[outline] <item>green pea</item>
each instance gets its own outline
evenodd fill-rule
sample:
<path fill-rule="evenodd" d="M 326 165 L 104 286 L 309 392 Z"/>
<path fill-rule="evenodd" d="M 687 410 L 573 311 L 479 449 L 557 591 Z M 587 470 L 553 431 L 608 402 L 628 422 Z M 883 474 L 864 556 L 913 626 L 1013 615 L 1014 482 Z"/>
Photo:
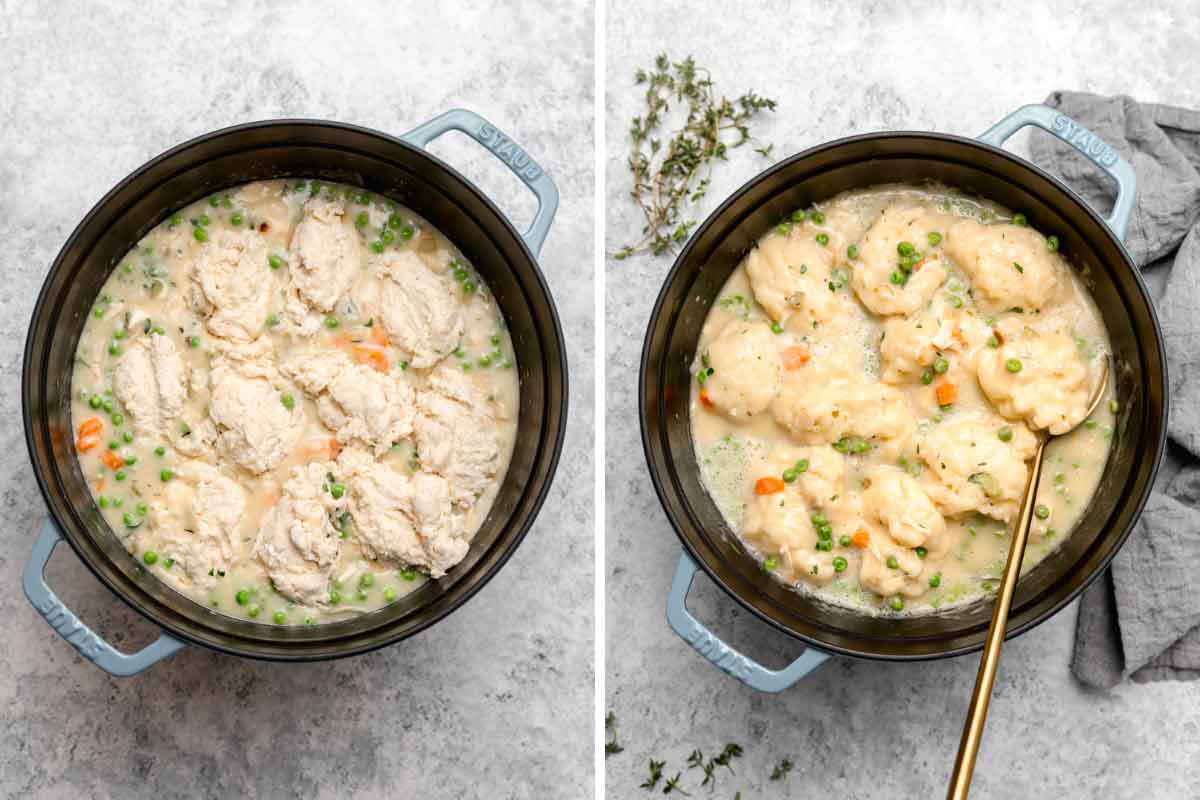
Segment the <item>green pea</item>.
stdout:
<path fill-rule="evenodd" d="M 773 571 L 778 568 L 779 562 L 777 556 L 773 555 L 768 555 L 764 561 L 764 568 L 768 571 Z"/>
<path fill-rule="evenodd" d="M 137 461 L 137 457 L 131 454 L 125 457 L 124 460 L 125 464 L 130 466 L 134 465 Z"/>
<path fill-rule="evenodd" d="M 164 469 L 160 471 L 160 481 L 167 482 L 171 480 L 173 476 L 173 472 L 169 469 Z"/>
<path fill-rule="evenodd" d="M 295 409 L 295 400 L 292 394 L 288 393 L 284 393 L 280 399 L 283 406 L 289 410 Z"/>
<path fill-rule="evenodd" d="M 236 592 L 235 596 L 235 600 L 238 605 L 245 605 L 249 602 L 250 596 L 250 592 L 244 588 Z"/>
<path fill-rule="evenodd" d="M 233 226 L 240 226 L 244 221 L 244 216 L 240 212 L 236 212 L 230 217 L 230 221 Z"/>
<path fill-rule="evenodd" d="M 463 282 L 463 290 L 465 294 L 470 294 L 474 293 L 476 289 L 476 285 L 474 281 L 468 279 Z"/>
<path fill-rule="evenodd" d="M 106 413 L 112 413 L 114 406 L 113 402 L 107 399 L 102 402 L 101 406 Z"/>
<path fill-rule="evenodd" d="M 154 451 L 155 455 L 161 456 L 165 455 L 166 449 L 165 447 L 160 445 L 155 448 Z"/>
<path fill-rule="evenodd" d="M 166 569 L 171 569 L 175 562 L 173 558 L 168 557 L 164 560 L 164 564 L 163 564 Z"/>
<path fill-rule="evenodd" d="M 143 522 L 138 517 L 131 513 L 126 512 L 123 516 L 122 520 L 125 526 L 130 529 L 134 529 L 140 526 Z"/>
<path fill-rule="evenodd" d="M 114 475 L 114 479 L 119 482 L 124 481 L 127 477 L 125 471 L 118 470 Z"/>
<path fill-rule="evenodd" d="M 359 601 L 366 601 L 368 598 L 368 594 L 365 589 L 360 589 L 357 591 L 356 596 Z"/>
<path fill-rule="evenodd" d="M 280 269 L 285 263 L 283 258 L 276 254 L 273 253 L 268 255 L 268 263 L 270 268 L 274 270 Z"/>
<path fill-rule="evenodd" d="M 859 252 L 859 247 L 855 244 L 853 244 L 848 247 L 847 251 L 847 255 L 850 260 L 854 260 L 858 258 Z"/>
<path fill-rule="evenodd" d="M 500 345 L 501 341 L 501 337 L 498 335 L 493 335 L 489 338 L 492 345 L 496 346 Z"/>
<path fill-rule="evenodd" d="M 1025 226 L 1027 223 L 1027 218 L 1022 213 L 1018 213 L 1013 215 L 1012 220 L 1012 224 L 1020 226 Z"/>
<path fill-rule="evenodd" d="M 214 195 L 209 198 L 209 205 L 214 208 L 218 208 L 220 201 L 220 197 Z"/>
<path fill-rule="evenodd" d="M 279 610 L 273 613 L 273 620 L 275 624 L 280 625 L 285 624 L 287 617 L 285 611 Z"/>
<path fill-rule="evenodd" d="M 364 192 L 357 195 L 357 200 L 358 204 L 363 205 L 369 204 L 371 199 L 369 193 Z"/>
<path fill-rule="evenodd" d="M 1119 402 L 1115 399 L 1112 399 L 1109 404 L 1109 408 L 1110 412 L 1114 414 L 1118 413 L 1120 406 Z"/>
<path fill-rule="evenodd" d="M 112 450 L 116 450 L 119 446 L 119 442 L 115 440 L 110 440 L 107 445 L 108 449 Z"/>
<path fill-rule="evenodd" d="M 817 526 L 817 534 L 819 539 L 823 541 L 830 541 L 832 538 L 832 527 L 828 524 Z"/>
<path fill-rule="evenodd" d="M 947 372 L 949 368 L 949 361 L 943 357 L 937 357 L 933 363 L 933 371 L 938 374 L 943 374 Z"/>
<path fill-rule="evenodd" d="M 933 380 L 934 374 L 932 370 L 926 369 L 922 374 L 920 379 L 922 384 L 929 385 L 931 384 Z"/>
<path fill-rule="evenodd" d="M 791 228 L 791 224 L 786 222 L 780 224 L 776 226 L 776 232 L 782 235 L 786 235 L 790 232 Z"/>
<path fill-rule="evenodd" d="M 101 495 L 96 499 L 100 508 L 107 508 L 109 504 L 108 500 L 105 496 Z"/>
<path fill-rule="evenodd" d="M 905 280 L 904 276 L 901 272 L 897 271 L 891 271 L 890 278 L 891 282 L 895 285 L 902 285 Z"/>
<path fill-rule="evenodd" d="M 203 227 L 208 226 L 211 221 L 207 214 L 201 214 L 197 220 L 197 225 Z"/>
<path fill-rule="evenodd" d="M 102 404 L 102 400 L 99 395 L 94 394 L 90 396 L 88 403 L 90 407 L 94 409 L 99 409 Z"/>
<path fill-rule="evenodd" d="M 1047 248 L 1052 252 L 1057 252 L 1059 248 L 1060 244 L 1060 239 L 1056 236 L 1052 235 L 1047 238 Z"/>
<path fill-rule="evenodd" d="M 95 319 L 100 319 L 104 317 L 105 312 L 104 308 L 97 306 L 93 311 L 93 315 Z"/>
<path fill-rule="evenodd" d="M 1086 429 L 1095 429 L 1099 424 L 1097 420 L 1091 419 L 1087 419 L 1084 424 Z"/>
<path fill-rule="evenodd" d="M 941 577 L 940 573 L 932 576 L 929 580 L 929 586 L 932 588 L 936 588 L 940 586 L 941 581 Z"/>
<path fill-rule="evenodd" d="M 355 221 L 355 225 L 359 227 L 364 227 L 369 224 L 369 216 L 366 211 L 362 211 L 357 214 Z"/>
<path fill-rule="evenodd" d="M 790 221 L 797 223 L 801 223 L 805 221 L 807 217 L 807 215 L 805 211 L 801 209 L 793 212 L 790 216 Z"/>
<path fill-rule="evenodd" d="M 907 241 L 902 241 L 897 244 L 898 254 L 903 257 L 908 257 L 913 255 L 916 251 L 915 245 Z"/>
<path fill-rule="evenodd" d="M 794 482 L 797 478 L 797 473 L 793 468 L 789 468 L 784 470 L 782 474 L 782 478 L 785 482 L 790 483 Z"/>
<path fill-rule="evenodd" d="M 395 232 L 389 228 L 384 228 L 380 234 L 380 240 L 385 244 L 391 244 L 395 239 Z"/>
<path fill-rule="evenodd" d="M 203 243 L 209 240 L 208 233 L 203 227 L 197 226 L 193 228 L 193 235 L 196 241 Z"/>
<path fill-rule="evenodd" d="M 152 550 L 146 550 L 143 556 L 143 561 L 147 566 L 155 564 L 158 560 L 158 554 Z"/>
<path fill-rule="evenodd" d="M 304 624 L 308 626 L 315 624 L 315 619 L 311 616 L 306 616 L 304 619 Z"/>
<path fill-rule="evenodd" d="M 927 239 L 930 246 L 937 246 L 942 240 L 942 235 L 938 232 L 934 231 L 927 234 Z"/>
<path fill-rule="evenodd" d="M 329 595 L 329 602 L 335 605 L 341 602 L 341 594 L 336 590 L 332 590 Z"/>
<path fill-rule="evenodd" d="M 814 210 L 811 214 L 812 221 L 817 225 L 824 224 L 826 218 L 824 214 L 818 210 Z"/>
<path fill-rule="evenodd" d="M 1049 508 L 1043 504 L 1039 504 L 1035 506 L 1034 513 L 1040 519 L 1044 520 L 1048 518 L 1050 514 Z"/>
<path fill-rule="evenodd" d="M 341 483 L 334 483 L 330 488 L 330 493 L 335 499 L 339 499 L 344 496 L 346 489 L 345 485 Z"/>
<path fill-rule="evenodd" d="M 478 366 L 485 368 L 491 365 L 491 360 L 490 356 L 484 355 L 477 360 Z"/>
<path fill-rule="evenodd" d="M 890 569 L 896 569 L 899 567 L 899 563 L 895 556 L 893 555 L 887 557 L 886 564 Z"/>
<path fill-rule="evenodd" d="M 381 239 L 377 239 L 371 243 L 370 247 L 372 251 L 377 254 L 382 253 L 385 248 L 385 243 Z"/>
<path fill-rule="evenodd" d="M 401 239 L 406 241 L 412 239 L 415 233 L 415 229 L 410 225 L 405 225 L 400 231 L 400 235 Z"/>
<path fill-rule="evenodd" d="M 809 459 L 801 459 L 797 461 L 794 467 L 797 473 L 803 473 L 807 471 L 809 467 Z"/>
<path fill-rule="evenodd" d="M 123 328 L 115 331 L 113 335 L 114 339 L 118 340 L 122 340 L 127 336 L 127 331 Z"/>
<path fill-rule="evenodd" d="M 1000 441 L 1007 442 L 1011 441 L 1013 437 L 1013 430 L 1008 426 L 1003 426 L 998 431 L 998 437 Z"/>
<path fill-rule="evenodd" d="M 1015 358 L 1010 358 L 1005 361 L 1005 369 L 1011 373 L 1016 373 L 1020 372 L 1022 368 L 1022 364 L 1020 360 Z"/>
<path fill-rule="evenodd" d="M 397 595 L 395 588 L 389 586 L 384 588 L 382 595 L 385 602 L 390 603 L 396 599 Z"/>
<path fill-rule="evenodd" d="M 252 604 L 247 607 L 246 611 L 248 616 L 252 618 L 257 617 L 261 611 L 261 607 L 257 604 Z"/>
<path fill-rule="evenodd" d="M 919 546 L 914 549 L 916 554 L 919 558 L 924 559 L 927 557 L 928 551 L 924 546 Z"/>
<path fill-rule="evenodd" d="M 397 214 L 393 213 L 388 216 L 387 226 L 393 229 L 398 229 L 403 226 L 403 219 Z"/>
<path fill-rule="evenodd" d="M 823 246 L 827 246 L 829 242 L 829 238 L 828 234 L 822 232 L 817 234 L 815 238 L 818 244 Z"/>
<path fill-rule="evenodd" d="M 110 500 L 114 508 L 118 508 L 123 507 L 124 499 L 120 497 L 114 497 Z"/>
<path fill-rule="evenodd" d="M 280 321 L 279 315 L 275 313 L 271 313 L 266 320 L 266 325 L 269 327 L 274 327 L 279 325 Z"/>
<path fill-rule="evenodd" d="M 453 274 L 454 279 L 460 282 L 464 281 L 469 275 L 469 271 L 462 267 L 458 267 L 454 269 Z"/>
<path fill-rule="evenodd" d="M 359 581 L 361 587 L 368 588 L 374 584 L 375 578 L 373 573 L 368 572 L 361 575 Z"/>
<path fill-rule="evenodd" d="M 900 596 L 897 595 L 892 597 L 889 603 L 891 609 L 898 612 L 903 610 L 905 606 L 904 599 Z"/>
<path fill-rule="evenodd" d="M 840 536 L 839 542 L 840 546 L 845 547 L 850 547 L 852 543 L 851 537 L 847 535 Z"/>
<path fill-rule="evenodd" d="M 847 559 L 841 556 L 833 557 L 832 564 L 835 572 L 839 573 L 843 572 L 847 569 L 848 565 Z"/>
<path fill-rule="evenodd" d="M 121 347 L 115 342 L 111 342 L 108 348 L 108 353 L 113 356 L 120 356 L 122 351 Z"/>
<path fill-rule="evenodd" d="M 1000 343 L 996 336 L 993 335 L 988 337 L 987 344 L 988 347 L 994 349 L 998 348 Z"/>
<path fill-rule="evenodd" d="M 829 524 L 828 518 L 820 511 L 817 511 L 811 514 L 810 518 L 813 524 L 817 526 Z"/>
<path fill-rule="evenodd" d="M 182 222 L 182 216 L 178 213 L 174 213 L 169 219 L 169 227 L 175 227 Z M 132 272 L 132 265 L 127 264 L 124 266 L 128 267 L 127 272 Z"/>
<path fill-rule="evenodd" d="M 772 332 L 776 334 L 782 334 L 784 330 L 783 326 L 777 321 L 772 323 L 771 328 Z"/>
<path fill-rule="evenodd" d="M 419 574 L 415 568 L 407 567 L 400 571 L 400 574 L 403 579 L 407 581 L 415 581 Z"/>
<path fill-rule="evenodd" d="M 815 544 L 815 549 L 818 551 L 828 552 L 832 550 L 832 541 L 823 540 L 819 541 Z"/>

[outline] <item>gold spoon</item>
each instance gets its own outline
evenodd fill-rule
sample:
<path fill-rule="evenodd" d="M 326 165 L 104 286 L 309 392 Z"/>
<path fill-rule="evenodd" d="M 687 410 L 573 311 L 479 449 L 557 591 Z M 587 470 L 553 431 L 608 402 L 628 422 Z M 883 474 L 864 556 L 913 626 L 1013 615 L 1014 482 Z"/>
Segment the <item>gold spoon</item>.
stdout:
<path fill-rule="evenodd" d="M 948 800 L 963 800 L 967 798 L 989 706 L 1000 653 L 1007 626 L 1010 609 L 1028 539 L 1045 447 L 1056 435 L 1042 437 L 1032 463 L 1030 480 L 1024 497 L 997 597 L 962 735 L 947 796 Z M 1109 360 L 1105 357 L 1103 370 L 1096 393 L 1080 423 L 1092 415 L 1105 393 L 1108 381 Z M 1071 433 L 1078 424 L 1062 434 Z"/>

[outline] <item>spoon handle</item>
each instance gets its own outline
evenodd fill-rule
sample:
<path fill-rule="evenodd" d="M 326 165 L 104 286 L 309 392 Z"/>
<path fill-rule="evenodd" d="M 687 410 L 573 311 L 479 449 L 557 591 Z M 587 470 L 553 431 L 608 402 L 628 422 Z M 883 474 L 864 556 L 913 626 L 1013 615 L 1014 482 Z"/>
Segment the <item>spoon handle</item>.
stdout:
<path fill-rule="evenodd" d="M 1031 465 L 1031 476 L 1019 514 L 981 659 L 977 676 L 947 794 L 948 800 L 963 800 L 967 798 L 978 751 L 980 745 L 1011 605 L 1029 535 L 1045 446 L 1048 439 L 1042 438 Z"/>

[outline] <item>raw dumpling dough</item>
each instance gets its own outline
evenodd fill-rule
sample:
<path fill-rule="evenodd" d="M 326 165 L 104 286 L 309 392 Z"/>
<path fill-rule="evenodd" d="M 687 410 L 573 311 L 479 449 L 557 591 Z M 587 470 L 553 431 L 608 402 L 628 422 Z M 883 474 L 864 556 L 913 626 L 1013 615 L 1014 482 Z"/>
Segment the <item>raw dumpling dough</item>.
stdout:
<path fill-rule="evenodd" d="M 426 387 L 417 393 L 417 415 L 414 421 L 414 434 L 422 470 L 442 476 L 449 483 L 452 498 L 456 506 L 469 508 L 490 484 L 496 474 L 499 453 L 496 441 L 494 416 L 468 375 L 451 364 L 444 362 L 430 372 Z"/>
<path fill-rule="evenodd" d="M 292 283 L 300 298 L 315 310 L 328 313 L 347 291 L 360 272 L 363 257 L 359 234 L 354 228 L 341 201 L 315 195 L 305 203 L 302 219 L 297 225 L 292 237 L 289 270 Z"/>
<path fill-rule="evenodd" d="M 1009 317 L 997 325 L 997 338 L 1001 340 L 1000 347 L 984 351 L 979 359 L 978 376 L 983 391 L 999 412 L 1009 418 L 1024 419 L 1033 429 L 1046 429 L 1053 435 L 1064 433 L 1082 422 L 1087 410 L 1091 387 L 1089 371 L 1074 339 L 1062 330 L 1048 328 L 1041 330 L 1022 324 L 1018 319 Z M 1015 372 L 1008 366 L 1020 366 Z"/>
<path fill-rule="evenodd" d="M 187 397 L 184 363 L 170 336 L 151 333 L 134 338 L 114 371 L 113 386 L 115 396 L 131 417 L 136 431 L 143 436 L 160 437 L 166 433 L 168 423 L 180 414 Z"/>
<path fill-rule="evenodd" d="M 1047 247 L 1046 237 L 1029 227 L 1009 224 L 983 224 L 971 219 L 964 219 L 955 223 L 947 233 L 944 246 L 946 253 L 960 269 L 968 275 L 973 285 L 973 296 L 980 308 L 986 311 L 998 311 L 1019 308 L 1029 312 L 1052 305 L 1059 299 L 1068 282 L 1062 258 Z"/>
<path fill-rule="evenodd" d="M 206 327 L 212 335 L 233 341 L 249 341 L 257 338 L 264 329 L 275 284 L 275 279 L 269 266 L 267 249 L 261 237 L 252 232 L 220 231 L 198 254 L 190 273 L 192 283 L 188 300 L 193 310 L 205 320 Z"/>
<path fill-rule="evenodd" d="M 150 505 L 148 523 L 156 534 L 160 557 L 171 560 L 191 584 L 207 586 L 215 582 L 218 573 L 227 570 L 236 552 L 236 539 L 246 504 L 245 492 L 237 483 L 210 465 L 188 460 L 179 466 L 172 481 L 165 487 L 162 495 Z"/>
<path fill-rule="evenodd" d="M 458 347 L 464 328 L 461 293 L 447 276 L 434 273 L 419 256 L 408 250 L 388 251 L 382 263 L 385 275 L 380 292 L 380 300 L 382 321 L 391 341 L 415 368 L 431 367 Z"/>
<path fill-rule="evenodd" d="M 263 517 L 254 548 L 254 554 L 260 560 L 277 591 L 297 603 L 315 606 L 329 603 L 329 579 L 340 552 L 341 532 L 335 525 L 347 507 L 347 498 L 333 498 L 327 477 L 335 470 L 335 463 L 318 461 L 292 470 L 291 477 L 284 483 L 279 501 Z"/>
<path fill-rule="evenodd" d="M 934 293 L 946 280 L 948 273 L 939 252 L 928 244 L 927 234 L 944 230 L 945 218 L 916 207 L 893 205 L 884 209 L 861 239 L 858 259 L 852 262 L 851 286 L 863 304 L 874 313 L 882 316 L 911 314 L 930 300 Z M 899 244 L 906 241 L 924 256 L 915 264 L 905 284 L 894 283 L 891 276 L 899 270 Z"/>
<path fill-rule="evenodd" d="M 284 396 L 292 393 L 277 388 L 281 380 L 271 354 L 273 350 L 270 341 L 264 338 L 249 346 L 218 347 L 210 377 L 212 388 L 209 415 L 217 431 L 216 447 L 220 456 L 255 474 L 260 474 L 276 467 L 293 452 L 303 430 L 303 414 L 293 394 L 293 407 L 289 409 L 284 402 Z"/>
<path fill-rule="evenodd" d="M 742 420 L 759 414 L 767 408 L 777 392 L 780 384 L 781 365 L 774 340 L 775 335 L 764 321 L 746 322 L 736 320 L 729 323 L 707 348 L 707 362 L 714 372 L 705 379 L 704 394 L 714 408 L 734 420 Z"/>

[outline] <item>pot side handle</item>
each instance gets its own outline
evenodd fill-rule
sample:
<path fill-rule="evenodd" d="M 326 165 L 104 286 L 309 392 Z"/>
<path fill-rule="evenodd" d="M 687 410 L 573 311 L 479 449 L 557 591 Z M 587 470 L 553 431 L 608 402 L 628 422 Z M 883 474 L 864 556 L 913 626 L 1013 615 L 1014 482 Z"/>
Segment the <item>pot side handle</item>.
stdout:
<path fill-rule="evenodd" d="M 680 557 L 668 598 L 667 615 L 670 626 L 690 646 L 720 669 L 753 689 L 764 692 L 777 693 L 789 688 L 830 658 L 828 653 L 810 646 L 790 666 L 778 671 L 770 670 L 724 643 L 692 615 L 686 606 L 686 598 L 698 569 L 697 563 L 685 551 Z"/>
<path fill-rule="evenodd" d="M 1023 127 L 1033 125 L 1043 129 L 1076 149 L 1116 181 L 1118 189 L 1118 195 L 1112 211 L 1106 222 L 1120 240 L 1124 240 L 1134 205 L 1136 190 L 1136 176 L 1133 168 L 1115 149 L 1079 123 L 1047 105 L 1032 104 L 1021 107 L 988 129 L 977 140 L 997 147 Z"/>
<path fill-rule="evenodd" d="M 90 629 L 58 598 L 45 581 L 44 571 L 56 545 L 63 540 L 52 519 L 46 518 L 23 574 L 23 584 L 26 597 L 52 628 L 81 654 L 113 677 L 127 677 L 139 673 L 185 646 L 183 642 L 163 633 L 153 642 L 141 650 L 131 654 L 120 652 Z"/>
<path fill-rule="evenodd" d="M 423 149 L 433 140 L 452 130 L 456 130 L 466 134 L 488 150 L 501 161 L 533 192 L 538 202 L 538 209 L 529 229 L 522 236 L 535 256 L 540 252 L 559 204 L 559 194 L 555 183 L 522 147 L 481 116 L 465 109 L 452 109 L 432 119 L 403 135 L 400 139 Z"/>

